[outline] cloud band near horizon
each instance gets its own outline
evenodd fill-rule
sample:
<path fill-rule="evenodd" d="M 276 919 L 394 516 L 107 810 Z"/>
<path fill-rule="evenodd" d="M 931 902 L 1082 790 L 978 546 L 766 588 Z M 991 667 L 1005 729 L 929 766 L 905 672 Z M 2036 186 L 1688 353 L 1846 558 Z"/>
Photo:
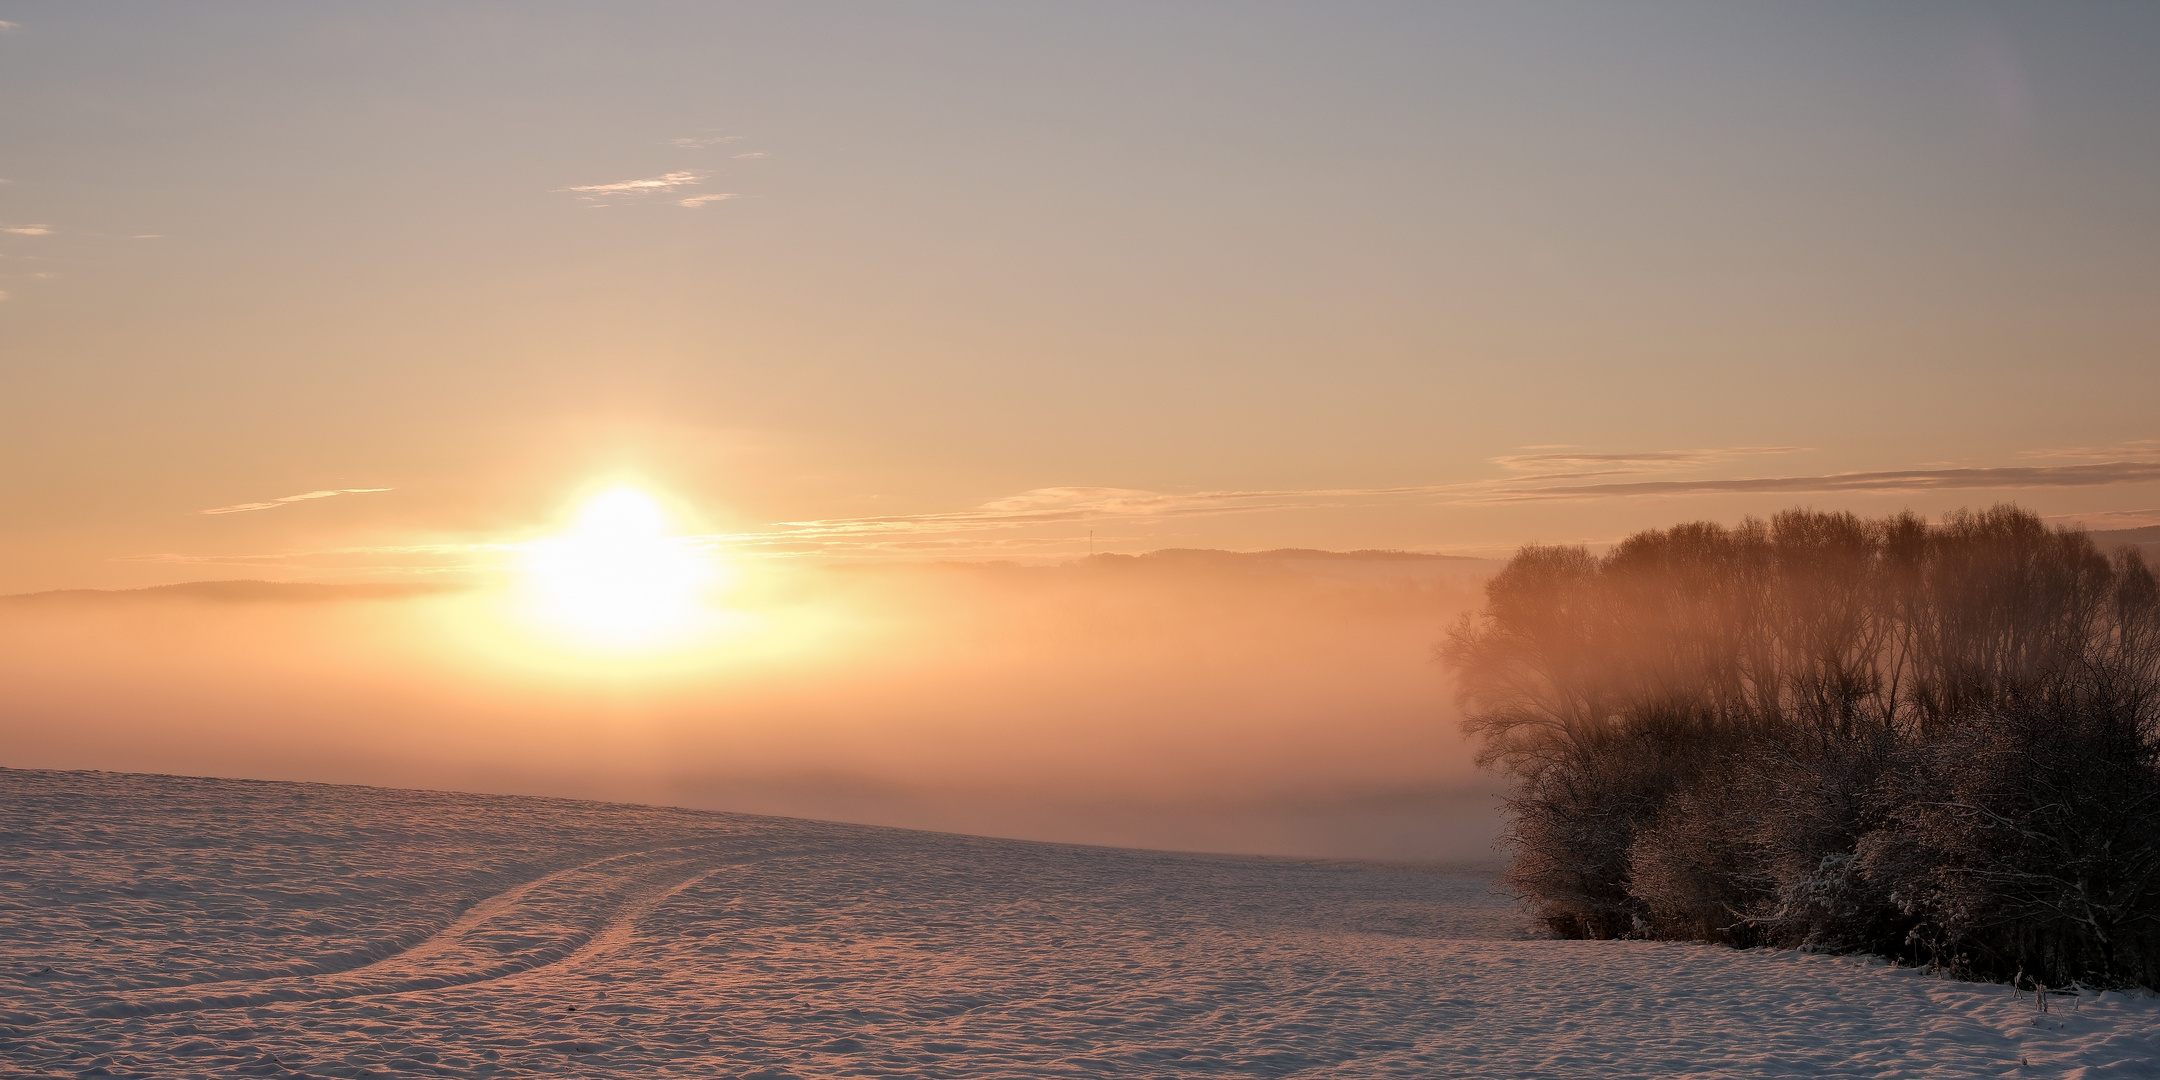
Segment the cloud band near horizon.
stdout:
<path fill-rule="evenodd" d="M 1801 494 L 2078 487 L 2160 482 L 2160 461 L 2120 461 L 2072 465 L 1880 471 L 1751 478 L 1643 481 L 1562 486 L 1527 486 L 1519 480 L 1400 487 L 1162 493 L 1125 489 L 1064 487 L 1038 489 L 986 503 L 973 511 L 775 523 L 795 536 L 859 534 L 901 531 L 939 532 L 1008 527 L 1096 517 L 1143 518 L 1326 507 L 1380 499 L 1428 497 L 1443 505 L 1472 505 L 1531 501 L 1586 500 L 1654 496 L 1768 493 Z"/>
<path fill-rule="evenodd" d="M 1548 482 L 1572 474 L 1550 474 L 1457 484 L 1325 489 L 1268 489 L 1170 493 L 1107 487 L 1048 487 L 994 499 L 969 510 L 923 514 L 784 521 L 763 530 L 686 536 L 684 541 L 748 556 L 952 557 L 1055 554 L 1071 537 L 1035 535 L 1042 527 L 1088 523 L 1141 522 L 1223 514 L 1333 509 L 1400 501 L 1467 507 L 1528 502 L 1761 494 L 1915 493 L 1947 490 L 2008 491 L 2160 483 L 2160 460 L 2120 460 L 2062 465 L 1893 470 L 1694 480 L 1652 480 L 1555 486 Z M 144 557 L 164 561 L 302 564 L 324 556 L 363 561 L 371 554 L 418 560 L 431 572 L 475 568 L 472 558 L 497 559 L 516 544 L 486 543 L 356 548 L 262 556 L 196 557 L 169 553 Z M 1629 455 L 1552 455 L 1537 463 L 1514 458 L 1509 467 L 1632 461 L 1654 468 L 1676 457 L 1698 460 L 1726 453 L 1779 453 L 1790 448 L 1754 448 L 1736 452 L 1695 451 Z M 337 495 L 391 489 L 337 489 L 201 511 L 206 514 L 244 512 Z M 1115 542 L 1146 542 L 1140 533 Z M 401 573 L 421 569 L 401 560 Z"/>

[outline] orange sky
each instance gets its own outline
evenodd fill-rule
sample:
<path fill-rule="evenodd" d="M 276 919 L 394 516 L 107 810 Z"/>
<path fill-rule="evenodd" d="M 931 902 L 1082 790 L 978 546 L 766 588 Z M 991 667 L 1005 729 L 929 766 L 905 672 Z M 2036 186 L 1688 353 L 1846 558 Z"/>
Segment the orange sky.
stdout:
<path fill-rule="evenodd" d="M 1430 652 L 1494 563 L 1440 560 L 1094 560 L 1166 549 L 1381 549 L 1501 557 L 1525 541 L 1605 542 L 1638 529 L 1808 505 L 1874 514 L 2017 502 L 2055 519 L 2114 529 L 2160 522 L 2160 6 L 2112 4 L 435 4 L 110 6 L 0 1 L 0 594 L 256 579 L 463 589 L 175 594 L 0 600 L 0 765 L 107 768 L 584 795 L 1089 842 L 1360 857 L 1485 858 L 1497 818 Z M 650 493 L 668 537 L 578 529 L 585 500 L 625 484 Z M 608 589 L 657 580 L 664 595 L 620 621 Z M 667 582 L 704 575 L 695 605 Z"/>
<path fill-rule="evenodd" d="M 1729 518 L 1791 504 L 1932 512 L 2004 499 L 2105 524 L 2150 523 L 2160 502 L 2160 183 L 2160 13 L 2138 5 L 1501 5 L 861 6 L 281 5 L 145 8 L 0 3 L 0 592 L 243 577 L 343 580 L 470 572 L 486 545 L 545 532 L 594 484 L 635 476 L 742 554 L 1054 561 L 1102 549 L 1323 547 L 1498 553 L 1526 540 L 1598 540 L 1688 517 Z"/>

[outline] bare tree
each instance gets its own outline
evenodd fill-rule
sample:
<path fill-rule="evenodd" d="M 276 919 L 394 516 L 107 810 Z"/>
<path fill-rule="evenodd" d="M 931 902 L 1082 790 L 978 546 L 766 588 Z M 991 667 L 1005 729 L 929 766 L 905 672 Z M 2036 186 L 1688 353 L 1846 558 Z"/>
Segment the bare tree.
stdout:
<path fill-rule="evenodd" d="M 1989 975 L 2152 984 L 2160 971 L 2160 588 L 2134 551 L 2109 560 L 2081 531 L 2054 529 L 2012 506 L 1925 522 L 1909 514 L 1874 521 L 1797 509 L 1730 528 L 1703 522 L 1633 536 L 1602 557 L 1576 547 L 1527 547 L 1489 584 L 1485 609 L 1458 626 L 1443 646 L 1483 758 L 1511 777 L 1512 882 L 1557 932 L 1579 936 L 1656 936 L 1868 950 Z"/>

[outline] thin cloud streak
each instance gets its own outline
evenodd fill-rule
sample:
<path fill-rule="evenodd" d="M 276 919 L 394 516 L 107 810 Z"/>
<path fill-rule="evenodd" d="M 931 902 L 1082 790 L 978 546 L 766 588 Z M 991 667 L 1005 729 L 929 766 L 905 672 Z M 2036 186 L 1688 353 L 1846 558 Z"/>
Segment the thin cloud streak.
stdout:
<path fill-rule="evenodd" d="M 41 236 L 50 235 L 52 231 L 48 226 L 40 224 L 19 226 L 0 227 L 0 232 L 25 236 Z"/>
<path fill-rule="evenodd" d="M 929 533 L 1011 528 L 1100 517 L 1127 518 L 1161 518 L 1285 509 L 1310 509 L 1345 505 L 1354 500 L 1437 494 L 1458 490 L 1451 485 L 1300 490 L 1269 490 L 1163 493 L 1130 489 L 1075 487 L 1042 488 L 991 501 L 971 511 L 775 523 L 793 536 L 831 536 L 905 532 Z"/>
<path fill-rule="evenodd" d="M 1565 467 L 1589 468 L 1604 467 L 1611 471 L 1623 471 L 1630 466 L 1639 471 L 1703 466 L 1739 456 L 1774 455 L 1809 452 L 1815 448 L 1792 446 L 1740 447 L 1619 453 L 1576 452 L 1567 448 L 1547 447 L 1525 448 L 1560 451 L 1546 453 L 1506 455 L 1487 459 L 1504 468 L 1520 471 Z"/>
<path fill-rule="evenodd" d="M 577 195 L 580 199 L 597 206 L 605 206 L 615 199 L 674 194 L 679 188 L 699 185 L 705 181 L 707 174 L 689 171 L 677 171 L 659 176 L 613 183 L 575 186 L 563 190 Z M 712 203 L 739 198 L 738 193 L 712 193 L 690 196 L 676 200 L 676 206 L 695 209 Z"/>
<path fill-rule="evenodd" d="M 345 494 L 385 492 L 394 489 L 388 488 L 366 489 L 323 489 L 266 501 L 240 504 L 201 510 L 199 514 L 218 515 L 271 509 L 288 504 L 330 497 Z"/>
<path fill-rule="evenodd" d="M 2077 525 L 2095 532 L 2144 528 L 2160 525 L 2160 507 L 2125 510 L 2075 513 L 2051 516 L 2046 520 Z"/>
<path fill-rule="evenodd" d="M 2160 482 L 2160 462 L 2120 461 L 2077 465 L 1855 472 L 1812 476 L 1766 477 L 1713 480 L 1650 481 L 1494 492 L 1486 501 L 1501 502 L 1572 500 L 1671 495 L 1782 493 L 1787 494 L 1886 493 L 1973 489 L 2041 489 Z"/>
<path fill-rule="evenodd" d="M 573 186 L 563 190 L 577 194 L 581 199 L 598 202 L 614 197 L 633 196 L 672 192 L 681 187 L 697 185 L 703 181 L 705 174 L 689 171 L 676 171 L 653 177 L 603 184 Z"/>
<path fill-rule="evenodd" d="M 2160 457 L 2160 439 L 2137 439 L 2103 447 L 2079 447 L 2043 449 L 2021 452 L 2018 457 L 2039 459 L 2102 461 L 2130 460 Z"/>

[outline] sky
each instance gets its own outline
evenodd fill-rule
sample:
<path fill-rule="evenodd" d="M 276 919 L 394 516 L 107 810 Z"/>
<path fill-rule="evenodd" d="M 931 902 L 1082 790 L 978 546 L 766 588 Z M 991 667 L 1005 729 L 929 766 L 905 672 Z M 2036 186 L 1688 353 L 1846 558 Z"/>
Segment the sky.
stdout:
<path fill-rule="evenodd" d="M 2012 499 L 2050 516 L 2120 525 L 2160 521 L 2160 304 L 2160 11 L 2137 4 L 761 5 L 349 4 L 0 4 L 0 592 L 219 579 L 355 580 L 470 573 L 471 547 L 546 532 L 595 486 L 634 478 L 740 553 L 829 560 L 962 558 L 1054 562 L 1097 549 L 1317 547 L 1503 554 L 1521 542 L 1604 542 L 1640 528 L 1800 505 L 1930 513 Z"/>
<path fill-rule="evenodd" d="M 624 798 L 1061 840 L 1355 857 L 1489 856 L 1493 779 L 1473 769 L 1433 647 L 1476 601 L 1475 581 L 1525 542 L 1604 544 L 1643 529 L 1807 507 L 1931 515 L 2010 500 L 2058 522 L 2112 530 L 2160 523 L 2160 9 L 2131 3 L 1137 4 L 0 3 L 0 595 L 256 580 L 286 588 L 0 601 L 0 765 L 127 769 Z M 1426 553 L 1451 559 L 1146 556 L 1192 549 Z"/>

